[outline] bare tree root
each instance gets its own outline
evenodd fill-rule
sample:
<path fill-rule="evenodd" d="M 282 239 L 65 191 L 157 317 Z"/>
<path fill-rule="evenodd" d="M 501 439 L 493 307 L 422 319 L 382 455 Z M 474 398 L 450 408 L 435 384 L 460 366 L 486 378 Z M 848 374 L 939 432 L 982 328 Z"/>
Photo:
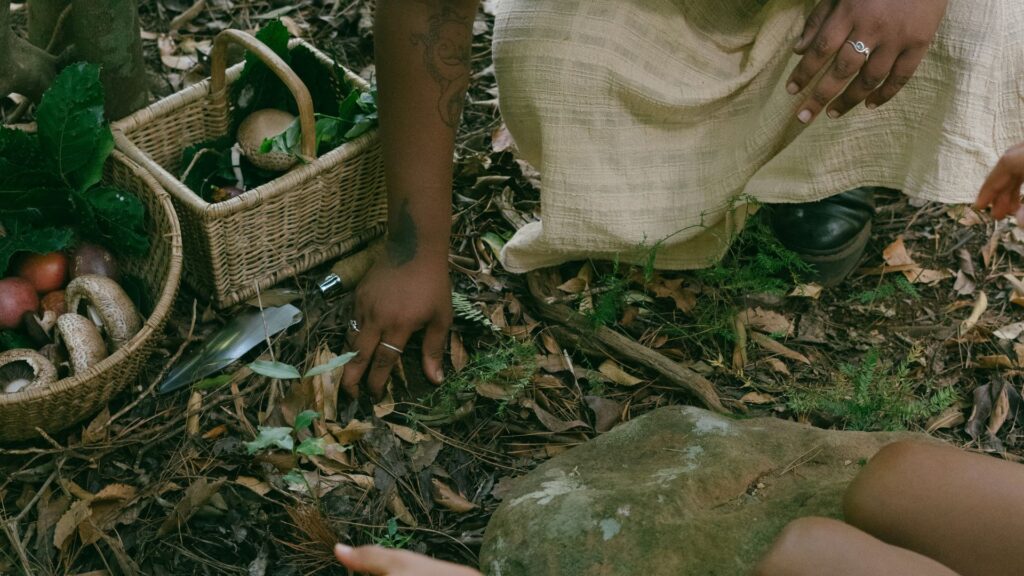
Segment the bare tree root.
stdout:
<path fill-rule="evenodd" d="M 5 55 L 0 61 L 0 96 L 15 92 L 24 95 L 37 101 L 56 76 L 57 59 L 40 48 L 34 46 L 14 33 L 10 27 L 10 1 L 0 0 L 0 54 Z"/>
<path fill-rule="evenodd" d="M 640 365 L 658 374 L 670 383 L 688 391 L 698 398 L 707 408 L 720 413 L 729 413 L 728 409 L 722 404 L 718 394 L 711 382 L 696 372 L 678 363 L 622 334 L 602 326 L 596 328 L 568 307 L 551 301 L 551 295 L 547 294 L 539 273 L 533 272 L 527 275 L 529 288 L 535 299 L 535 309 L 544 320 L 561 325 L 564 329 L 556 333 L 564 339 L 569 340 L 571 344 L 585 351 L 596 352 Z"/>

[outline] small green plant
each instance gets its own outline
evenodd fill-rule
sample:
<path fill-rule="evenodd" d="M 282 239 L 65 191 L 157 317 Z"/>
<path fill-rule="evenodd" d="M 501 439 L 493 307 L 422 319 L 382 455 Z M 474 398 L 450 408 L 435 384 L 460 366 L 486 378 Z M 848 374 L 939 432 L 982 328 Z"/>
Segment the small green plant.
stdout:
<path fill-rule="evenodd" d="M 412 535 L 404 535 L 400 533 L 397 520 L 396 518 L 392 518 L 387 521 L 384 533 L 379 535 L 368 534 L 373 544 L 382 547 L 396 549 L 406 549 L 413 539 Z"/>
<path fill-rule="evenodd" d="M 466 295 L 456 291 L 452 291 L 452 305 L 455 316 L 480 325 L 493 331 L 499 331 L 498 327 L 478 308 L 474 304 Z"/>
<path fill-rule="evenodd" d="M 450 415 L 455 412 L 462 403 L 461 398 L 467 393 L 472 393 L 478 383 L 489 382 L 498 384 L 506 393 L 506 399 L 498 405 L 498 415 L 504 414 L 510 401 L 520 396 L 529 385 L 536 370 L 536 350 L 530 342 L 523 343 L 513 340 L 502 340 L 495 348 L 481 350 L 475 353 L 468 364 L 461 372 L 451 375 L 440 388 L 423 400 L 424 404 L 432 407 L 432 414 Z"/>
<path fill-rule="evenodd" d="M 904 360 L 895 365 L 888 364 L 881 360 L 880 353 L 877 349 L 870 350 L 859 364 L 843 364 L 834 382 L 824 388 L 798 391 L 790 394 L 788 406 L 794 413 L 819 415 L 842 424 L 846 429 L 865 431 L 885 431 L 904 430 L 914 423 L 938 414 L 953 404 L 958 399 L 952 387 L 934 391 L 925 383 L 915 383 L 910 376 L 911 368 L 920 359 L 921 351 L 914 347 Z"/>
<path fill-rule="evenodd" d="M 296 445 L 296 441 L 299 433 L 310 429 L 313 422 L 321 416 L 313 410 L 306 410 L 296 416 L 294 427 L 289 426 L 277 427 L 259 426 L 257 437 L 252 441 L 245 443 L 248 454 L 253 455 L 275 448 L 290 452 L 295 455 L 307 456 L 319 456 L 325 454 L 325 442 L 323 438 L 309 436 Z M 295 467 L 282 478 L 289 484 L 308 485 L 300 468 Z"/>
<path fill-rule="evenodd" d="M 892 281 L 878 285 L 876 288 L 863 291 L 854 296 L 850 299 L 864 305 L 870 305 L 880 301 L 887 300 L 900 293 L 915 301 L 921 298 L 920 293 L 914 285 L 902 275 L 897 275 Z"/>

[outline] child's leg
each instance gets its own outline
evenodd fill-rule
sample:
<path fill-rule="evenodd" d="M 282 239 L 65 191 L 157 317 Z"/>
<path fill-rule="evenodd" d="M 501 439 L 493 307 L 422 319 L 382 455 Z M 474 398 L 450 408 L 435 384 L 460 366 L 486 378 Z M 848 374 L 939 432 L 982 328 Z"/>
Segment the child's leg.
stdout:
<path fill-rule="evenodd" d="M 1024 574 L 1024 467 L 989 457 L 968 453 L 946 446 L 907 442 L 899 442 L 886 447 L 877 454 L 854 481 L 847 492 L 844 507 L 846 519 L 851 524 L 890 544 L 911 550 L 934 559 L 966 576 L 995 576 Z"/>
<path fill-rule="evenodd" d="M 790 523 L 755 569 L 756 576 L 958 576 L 953 571 L 922 555 L 887 544 L 865 533 L 839 521 L 822 518 L 801 518 Z"/>

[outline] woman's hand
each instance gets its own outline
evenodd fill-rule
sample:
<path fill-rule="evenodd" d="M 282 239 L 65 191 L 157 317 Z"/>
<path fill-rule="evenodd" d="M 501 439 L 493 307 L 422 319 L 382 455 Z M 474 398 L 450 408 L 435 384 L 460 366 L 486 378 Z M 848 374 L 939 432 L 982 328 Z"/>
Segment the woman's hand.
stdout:
<path fill-rule="evenodd" d="M 838 118 L 865 100 L 867 108 L 872 109 L 889 101 L 907 84 L 923 59 L 945 14 L 948 0 L 822 0 L 809 16 L 803 33 L 795 49 L 803 58 L 790 77 L 786 90 L 795 95 L 812 86 L 812 92 L 798 113 L 798 119 L 808 125 L 832 102 L 827 115 Z M 871 52 L 869 57 L 857 50 L 854 45 L 860 41 Z M 829 69 L 812 85 L 815 78 L 827 65 Z"/>
<path fill-rule="evenodd" d="M 340 544 L 335 547 L 335 556 L 342 564 L 352 571 L 369 574 L 373 576 L 480 576 L 479 572 L 466 567 L 436 560 L 409 551 L 388 549 L 372 546 L 366 546 L 354 549 Z"/>
<path fill-rule="evenodd" d="M 350 397 L 355 398 L 359 395 L 359 384 L 365 375 L 369 390 L 375 399 L 380 399 L 392 368 L 400 359 L 400 354 L 386 345 L 403 350 L 413 333 L 425 329 L 422 353 L 423 368 L 429 380 L 436 384 L 443 382 L 443 361 L 448 330 L 452 321 L 451 292 L 446 257 L 423 257 L 400 265 L 386 254 L 377 261 L 360 283 L 356 291 L 354 317 L 356 329 L 350 329 L 349 337 L 357 354 L 345 367 L 342 382 L 343 387 Z"/>
<path fill-rule="evenodd" d="M 1021 189 L 1024 184 L 1024 144 L 1020 144 L 1007 151 L 993 170 L 982 187 L 974 206 L 980 210 L 991 206 L 991 214 L 994 219 L 999 220 L 1011 214 L 1015 214 L 1019 223 L 1024 225 L 1024 211 L 1021 207 Z"/>

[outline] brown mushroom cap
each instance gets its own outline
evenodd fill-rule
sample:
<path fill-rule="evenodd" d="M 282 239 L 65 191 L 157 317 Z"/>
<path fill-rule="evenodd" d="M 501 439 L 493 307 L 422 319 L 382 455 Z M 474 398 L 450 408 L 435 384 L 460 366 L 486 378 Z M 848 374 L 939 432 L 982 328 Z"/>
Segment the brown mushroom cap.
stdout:
<path fill-rule="evenodd" d="M 56 327 L 59 338 L 67 350 L 71 366 L 74 374 L 79 374 L 103 360 L 108 355 L 106 345 L 97 327 L 90 319 L 75 313 L 67 313 L 58 317 Z"/>
<path fill-rule="evenodd" d="M 109 278 L 97 275 L 84 275 L 73 280 L 65 289 L 66 295 L 67 309 L 69 313 L 78 313 L 82 304 L 86 305 L 90 316 L 106 334 L 110 341 L 110 347 L 112 352 L 123 346 L 135 336 L 142 327 L 142 319 L 131 300 L 117 282 Z"/>
<path fill-rule="evenodd" d="M 243 155 L 255 166 L 264 170 L 282 172 L 291 168 L 298 162 L 298 158 L 293 155 L 282 152 L 259 153 L 260 147 L 265 139 L 274 137 L 284 132 L 295 121 L 295 117 L 290 113 L 275 109 L 265 109 L 252 112 L 240 125 L 238 131 L 238 143 Z"/>
<path fill-rule="evenodd" d="M 57 381 L 57 371 L 53 364 L 45 357 L 33 350 L 27 349 L 14 349 L 0 354 L 0 389 L 4 393 L 15 393 L 20 391 L 43 387 Z"/>

